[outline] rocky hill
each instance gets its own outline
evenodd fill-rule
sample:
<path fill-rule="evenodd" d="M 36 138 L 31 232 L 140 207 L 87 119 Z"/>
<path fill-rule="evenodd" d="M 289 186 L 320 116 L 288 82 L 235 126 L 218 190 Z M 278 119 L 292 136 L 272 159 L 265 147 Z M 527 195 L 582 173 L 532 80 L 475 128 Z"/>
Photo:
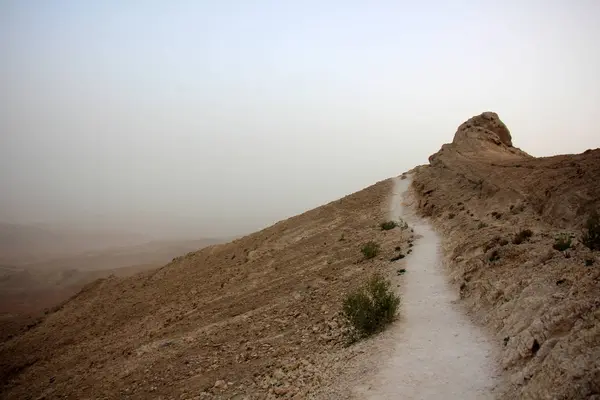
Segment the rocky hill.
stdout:
<path fill-rule="evenodd" d="M 600 149 L 586 151 L 582 154 L 535 158 L 513 146 L 511 134 L 495 113 L 485 113 L 468 120 L 459 127 L 452 142 L 430 157 L 430 164 L 416 168 L 412 188 L 420 200 L 418 206 L 420 212 L 431 219 L 445 237 L 445 250 L 450 274 L 473 315 L 495 335 L 503 350 L 502 364 L 509 376 L 511 388 L 507 398 L 534 398 L 577 399 L 600 394 L 600 253 L 587 248 L 581 241 L 585 223 L 593 212 L 600 209 Z"/>
<path fill-rule="evenodd" d="M 381 230 L 378 223 L 385 222 L 393 183 L 388 180 L 230 243 L 212 246 L 176 259 L 159 269 L 123 279 L 114 277 L 96 281 L 28 331 L 0 345 L 0 377 L 2 398 L 133 398 L 196 399 L 332 398 L 318 395 L 319 390 L 344 375 L 345 364 L 361 358 L 360 353 L 346 350 L 338 311 L 344 293 L 363 282 L 375 270 L 393 274 L 398 264 L 391 260 L 399 251 L 407 254 L 414 238 L 410 229 Z M 442 234 L 449 276 L 473 318 L 486 327 L 502 351 L 502 363 L 507 379 L 505 398 L 597 399 L 600 393 L 600 257 L 582 243 L 582 230 L 593 210 L 600 208 L 600 149 L 583 153 L 536 159 L 515 147 L 510 132 L 495 113 L 485 113 L 467 121 L 459 127 L 452 142 L 430 157 L 430 164 L 414 168 L 411 192 L 417 211 L 431 220 Z M 372 260 L 363 260 L 359 248 L 371 239 L 381 244 L 381 254 Z"/>

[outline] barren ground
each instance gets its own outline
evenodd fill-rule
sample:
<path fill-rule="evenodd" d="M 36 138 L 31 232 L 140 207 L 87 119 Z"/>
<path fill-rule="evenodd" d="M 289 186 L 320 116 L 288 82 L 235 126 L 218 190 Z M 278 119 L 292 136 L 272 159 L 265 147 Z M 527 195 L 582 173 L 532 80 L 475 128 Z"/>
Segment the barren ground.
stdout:
<path fill-rule="evenodd" d="M 178 258 L 159 269 L 124 278 L 112 277 L 94 282 L 26 332 L 0 344 L 0 394 L 6 399 L 69 398 L 257 399 L 288 398 L 342 399 L 359 396 L 385 397 L 392 393 L 422 398 L 435 393 L 442 397 L 459 393 L 485 399 L 500 380 L 507 385 L 492 394 L 505 399 L 600 399 L 600 257 L 581 243 L 582 226 L 592 210 L 600 208 L 600 149 L 578 154 L 535 159 L 512 145 L 511 135 L 495 114 L 485 113 L 461 124 L 452 142 L 430 157 L 429 165 L 414 168 L 408 194 L 417 213 L 431 223 L 439 234 L 445 270 L 460 300 L 455 303 L 435 254 L 438 236 L 422 220 L 414 219 L 416 238 L 409 229 L 380 230 L 379 223 L 387 220 L 393 182 L 385 180 L 361 191 L 226 244 L 212 246 Z M 346 347 L 339 311 L 344 295 L 376 271 L 393 278 L 404 299 L 398 321 L 380 336 Z M 380 243 L 382 251 L 377 258 L 364 261 L 359 248 L 370 239 Z M 573 236 L 570 249 L 559 251 L 552 247 L 558 234 Z M 494 367 L 494 349 L 498 349 L 502 377 Z M 521 241 L 515 239 L 523 229 L 531 229 L 532 235 Z M 410 253 L 407 258 L 391 262 L 393 255 Z M 455 368 L 446 368 L 453 356 Z M 397 270 L 404 268 L 408 271 L 398 277 Z M 460 310 L 469 310 L 469 320 Z"/>

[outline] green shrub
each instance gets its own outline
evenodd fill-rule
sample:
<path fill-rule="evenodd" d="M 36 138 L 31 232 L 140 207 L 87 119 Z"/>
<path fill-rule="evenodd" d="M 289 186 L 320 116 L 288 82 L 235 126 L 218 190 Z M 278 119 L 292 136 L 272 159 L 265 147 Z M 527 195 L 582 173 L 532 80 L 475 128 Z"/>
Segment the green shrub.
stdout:
<path fill-rule="evenodd" d="M 600 218 L 599 214 L 595 211 L 593 211 L 587 220 L 585 227 L 585 231 L 582 237 L 582 243 L 590 249 L 593 250 L 600 250 Z"/>
<path fill-rule="evenodd" d="M 533 232 L 529 229 L 523 229 L 525 230 L 521 230 L 518 234 L 516 234 L 512 241 L 513 244 L 520 244 L 527 240 L 528 239 L 533 235 Z"/>
<path fill-rule="evenodd" d="M 374 334 L 381 331 L 395 319 L 400 302 L 399 296 L 394 293 L 391 287 L 391 282 L 380 275 L 376 274 L 360 288 L 354 292 L 347 295 L 343 301 L 342 314 L 352 328 L 349 333 L 351 341 L 355 341 Z"/>
<path fill-rule="evenodd" d="M 362 254 L 363 254 L 365 259 L 371 259 L 375 257 L 379 254 L 380 248 L 379 244 L 375 243 L 377 242 L 370 241 L 366 243 L 365 243 L 361 249 Z"/>
<path fill-rule="evenodd" d="M 387 221 L 381 223 L 380 226 L 382 230 L 389 230 L 393 229 L 399 225 L 394 221 Z"/>
<path fill-rule="evenodd" d="M 560 251 L 564 251 L 570 248 L 572 243 L 571 240 L 570 236 L 565 234 L 561 234 L 555 239 L 555 243 L 553 244 L 553 248 L 556 250 Z"/>

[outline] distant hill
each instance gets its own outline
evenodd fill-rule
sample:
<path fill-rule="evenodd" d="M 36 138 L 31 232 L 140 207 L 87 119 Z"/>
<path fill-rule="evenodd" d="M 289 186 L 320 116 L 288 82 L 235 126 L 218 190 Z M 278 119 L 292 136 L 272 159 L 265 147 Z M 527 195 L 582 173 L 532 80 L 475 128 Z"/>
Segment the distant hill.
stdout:
<path fill-rule="evenodd" d="M 132 246 L 148 242 L 151 238 L 141 234 L 128 232 L 101 230 L 90 231 L 79 229 L 68 229 L 49 226 L 11 224 L 7 223 L 0 223 L 0 265 L 21 265 L 39 262 L 52 258 L 64 257 L 87 251 L 93 251 L 120 246 Z"/>
<path fill-rule="evenodd" d="M 3 224 L 2 228 L 4 252 L 11 243 L 17 243 L 22 246 L 18 251 L 14 250 L 0 265 L 0 341 L 19 332 L 33 321 L 45 310 L 51 309 L 75 294 L 85 285 L 97 279 L 112 275 L 123 277 L 162 266 L 175 258 L 211 245 L 230 240 L 213 238 L 193 240 L 171 241 L 154 241 L 129 246 L 125 245 L 95 250 L 53 258 L 59 252 L 41 251 L 49 248 L 49 244 L 53 243 L 65 245 L 59 250 L 66 251 L 84 247 L 94 247 L 93 243 L 88 244 L 87 240 L 94 238 L 105 239 L 102 243 L 105 247 L 120 237 L 127 242 L 141 237 L 117 235 L 110 237 L 99 234 L 88 235 L 85 239 L 71 243 L 72 236 L 48 230 Z M 23 251 L 26 243 L 30 243 L 33 250 L 27 254 Z M 18 261 L 11 266 L 6 261 Z M 43 255 L 50 258 L 44 260 Z"/>

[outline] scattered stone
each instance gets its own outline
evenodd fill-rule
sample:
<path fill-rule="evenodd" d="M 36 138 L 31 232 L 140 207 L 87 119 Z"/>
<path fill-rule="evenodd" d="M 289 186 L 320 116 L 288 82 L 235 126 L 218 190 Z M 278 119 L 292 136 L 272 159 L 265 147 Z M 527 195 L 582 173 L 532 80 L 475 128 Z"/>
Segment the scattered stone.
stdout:
<path fill-rule="evenodd" d="M 223 380 L 217 380 L 214 385 L 213 387 L 216 389 L 223 389 L 227 387 L 227 385 L 225 381 Z"/>

